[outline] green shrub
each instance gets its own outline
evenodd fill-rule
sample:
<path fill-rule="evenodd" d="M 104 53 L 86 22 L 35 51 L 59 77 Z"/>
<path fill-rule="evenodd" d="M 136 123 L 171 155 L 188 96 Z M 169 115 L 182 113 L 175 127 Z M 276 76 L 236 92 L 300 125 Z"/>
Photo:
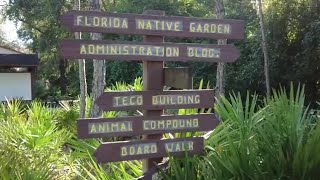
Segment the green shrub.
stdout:
<path fill-rule="evenodd" d="M 215 130 L 211 137 L 208 139 L 206 148 L 208 153 L 203 162 L 202 171 L 206 179 L 318 179 L 318 170 L 320 166 L 320 157 L 316 152 L 320 150 L 320 146 L 315 142 L 319 141 L 320 133 L 317 123 L 319 119 L 317 116 L 312 116 L 309 110 L 305 105 L 304 96 L 304 88 L 299 86 L 295 94 L 292 84 L 288 95 L 285 89 L 281 89 L 273 92 L 273 96 L 265 100 L 263 107 L 256 107 L 257 96 L 250 97 L 249 93 L 245 102 L 243 103 L 240 96 L 231 95 L 229 100 L 224 98 L 216 104 L 215 109 L 223 121 Z"/>
<path fill-rule="evenodd" d="M 320 163 L 320 142 L 319 111 L 315 110 L 311 112 L 305 102 L 303 87 L 298 86 L 297 91 L 291 86 L 289 92 L 282 88 L 278 91 L 273 90 L 273 95 L 258 105 L 258 98 L 255 94 L 251 95 L 247 93 L 247 98 L 243 101 L 240 95 L 232 94 L 229 98 L 221 97 L 214 106 L 215 113 L 221 118 L 221 122 L 205 141 L 206 154 L 187 157 L 169 157 L 170 167 L 166 172 L 160 171 L 165 180 L 178 180 L 182 179 L 186 180 L 240 179 L 318 179 Z M 137 178 L 142 175 L 142 161 L 128 161 L 102 164 L 98 164 L 92 155 L 98 146 L 105 141 L 112 141 L 120 139 L 95 138 L 83 140 L 77 138 L 76 120 L 79 116 L 79 104 L 71 106 L 64 104 L 62 109 L 51 109 L 36 101 L 29 104 L 23 104 L 18 100 L 12 100 L 0 106 L 0 179 L 93 179 L 124 180 Z M 142 84 L 141 79 L 137 79 L 133 85 L 118 83 L 109 90 L 142 90 Z M 130 116 L 139 113 L 138 111 L 124 112 L 109 111 L 102 113 L 104 117 Z M 203 136 L 204 132 L 183 133 L 165 134 L 169 138 Z M 186 109 L 177 111 L 180 115 L 212 112 L 211 109 Z M 89 109 L 92 102 L 88 96 Z"/>
<path fill-rule="evenodd" d="M 2 105 L 1 117 L 6 119 L 0 119 L 0 153 L 1 157 L 0 162 L 0 179 L 50 179 L 64 177 L 68 172 L 63 172 L 67 165 L 68 166 L 65 160 L 66 156 L 62 151 L 62 148 L 69 135 L 67 131 L 63 130 L 58 130 L 55 123 L 55 113 L 49 110 L 41 104 L 35 101 L 24 110 L 21 106 L 21 102 L 17 101 L 11 101 L 6 105 Z"/>

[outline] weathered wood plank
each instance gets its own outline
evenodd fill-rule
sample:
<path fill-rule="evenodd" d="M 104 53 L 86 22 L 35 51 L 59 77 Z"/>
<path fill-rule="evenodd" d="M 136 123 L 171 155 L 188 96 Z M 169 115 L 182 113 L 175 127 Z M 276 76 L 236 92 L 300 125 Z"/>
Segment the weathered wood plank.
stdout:
<path fill-rule="evenodd" d="M 172 109 L 195 108 L 212 108 L 214 101 L 214 90 L 187 90 L 179 91 L 181 90 L 161 91 L 151 91 L 153 90 L 145 91 L 130 91 L 110 92 L 106 92 L 101 95 L 95 102 L 99 105 L 100 108 L 106 111 L 115 110 L 135 110 L 140 109 L 151 110 Z"/>
<path fill-rule="evenodd" d="M 69 11 L 62 16 L 62 24 L 74 32 L 86 32 L 109 33 L 122 34 L 145 35 L 167 36 L 184 37 L 200 37 L 216 39 L 244 39 L 244 21 L 240 20 L 226 19 L 221 20 L 219 19 L 199 18 L 176 16 L 168 16 L 152 15 L 138 14 L 116 13 L 89 11 Z"/>
<path fill-rule="evenodd" d="M 176 156 L 183 156 L 187 154 L 189 155 L 200 154 L 204 153 L 204 139 L 201 137 L 195 137 L 191 138 L 166 139 L 158 140 L 153 140 L 131 141 L 125 141 L 119 142 L 105 143 L 99 146 L 94 154 L 94 155 L 99 163 L 113 162 L 120 161 L 133 160 L 155 158 L 165 157 L 169 155 Z"/>
<path fill-rule="evenodd" d="M 113 60 L 132 61 L 186 61 L 209 62 L 233 62 L 237 60 L 240 55 L 239 50 L 232 45 L 195 44 L 172 43 L 138 42 L 111 41 L 87 40 L 62 40 L 60 44 L 60 54 L 65 58 L 74 58 L 97 59 Z"/>
<path fill-rule="evenodd" d="M 111 137 L 124 136 L 134 136 L 146 134 L 160 134 L 167 133 L 186 132 L 209 131 L 214 129 L 219 123 L 219 121 L 215 114 L 197 114 L 195 115 L 170 115 L 150 117 L 136 116 L 132 117 L 110 118 L 93 118 L 79 119 L 77 123 L 78 127 L 78 136 L 80 139 L 95 138 Z"/>

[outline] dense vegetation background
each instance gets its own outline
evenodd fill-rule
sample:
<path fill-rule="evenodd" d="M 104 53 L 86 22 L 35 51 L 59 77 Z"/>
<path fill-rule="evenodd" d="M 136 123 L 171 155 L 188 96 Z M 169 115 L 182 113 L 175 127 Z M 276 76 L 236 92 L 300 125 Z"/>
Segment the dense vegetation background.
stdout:
<path fill-rule="evenodd" d="M 274 179 L 289 180 L 295 179 L 304 180 L 315 180 L 319 178 L 320 157 L 319 153 L 320 147 L 320 128 L 319 124 L 320 116 L 320 111 L 309 109 L 305 104 L 304 88 L 300 86 L 290 86 L 290 89 L 281 89 L 273 92 L 272 96 L 264 99 L 263 103 L 258 103 L 257 95 L 248 93 L 243 101 L 240 95 L 235 94 L 222 99 L 214 107 L 216 113 L 221 119 L 219 126 L 209 135 L 205 136 L 205 154 L 201 156 L 196 156 L 184 158 L 170 157 L 170 168 L 165 172 L 159 171 L 165 180 L 225 180 L 229 179 L 254 180 Z M 66 103 L 62 108 L 51 109 L 36 101 L 27 105 L 16 100 L 0 105 L 0 179 L 11 180 L 21 180 L 30 179 L 34 180 L 63 179 L 118 180 L 132 180 L 142 175 L 142 161 L 125 161 L 113 163 L 97 164 L 93 154 L 98 146 L 104 141 L 116 141 L 121 139 L 116 137 L 110 138 L 81 140 L 77 138 L 76 121 L 79 116 L 79 105 L 70 106 Z M 127 84 L 119 83 L 110 89 L 117 90 L 126 90 L 131 89 L 138 90 L 142 88 L 141 80 L 137 79 L 134 84 Z M 166 138 L 175 137 L 203 136 L 203 132 L 185 133 L 165 134 Z M 103 117 L 116 117 L 123 116 L 122 112 L 104 112 Z M 180 115 L 199 113 L 197 109 L 178 110 Z M 112 155 L 106 151 L 106 156 Z M 138 112 L 131 112 L 131 116 Z M 203 108 L 202 112 L 207 113 Z"/>
<path fill-rule="evenodd" d="M 303 1 L 299 0 L 268 0 L 263 3 L 270 62 L 269 61 L 270 83 L 272 88 L 278 88 L 280 84 L 287 87 L 290 82 L 299 82 L 305 84 L 307 101 L 314 103 L 319 97 L 319 83 L 320 73 L 319 69 L 320 59 L 320 2 L 316 0 Z M 72 8 L 74 2 L 65 0 L 12 0 L 5 8 L 3 16 L 12 20 L 23 22 L 18 36 L 27 42 L 27 49 L 41 54 L 41 61 L 38 73 L 38 81 L 37 96 L 42 99 L 67 99 L 74 99 L 79 93 L 78 65 L 76 61 L 62 59 L 57 52 L 59 40 L 74 37 L 62 27 L 60 20 L 61 15 Z M 244 93 L 248 90 L 262 95 L 266 94 L 263 66 L 263 54 L 261 48 L 261 37 L 257 12 L 251 0 L 224 0 L 226 18 L 233 19 L 240 19 L 245 21 L 245 39 L 238 41 L 230 41 L 227 43 L 234 43 L 241 52 L 241 56 L 236 63 L 228 64 L 226 72 L 226 92 L 234 91 Z M 215 1 L 201 0 L 179 0 L 175 1 L 169 0 L 102 0 L 102 10 L 113 12 L 140 13 L 148 9 L 164 10 L 167 15 L 174 15 L 215 18 Z M 106 67 L 106 85 L 109 86 L 117 81 L 133 82 L 134 77 L 141 76 L 141 65 L 135 62 L 107 61 Z M 184 66 L 192 68 L 195 85 L 197 87 L 201 79 L 211 82 L 211 87 L 214 87 L 216 79 L 216 63 L 209 63 L 192 62 L 188 63 L 167 63 L 167 66 Z M 165 41 L 180 42 L 217 43 L 213 40 L 194 38 L 166 38 Z M 103 39 L 124 40 L 141 40 L 140 36 L 109 35 L 103 35 Z M 92 62 L 87 60 L 87 69 L 88 93 L 90 93 L 92 85 Z M 91 5 L 86 1 L 81 1 L 81 9 L 87 9 Z M 45 90 L 45 80 L 50 82 L 49 91 Z M 83 38 L 89 38 L 89 34 L 83 34 Z"/>

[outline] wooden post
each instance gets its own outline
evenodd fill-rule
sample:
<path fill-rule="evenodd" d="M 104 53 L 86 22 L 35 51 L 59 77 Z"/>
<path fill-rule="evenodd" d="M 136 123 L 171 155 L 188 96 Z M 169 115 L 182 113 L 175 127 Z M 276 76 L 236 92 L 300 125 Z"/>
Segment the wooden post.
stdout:
<path fill-rule="evenodd" d="M 260 27 L 262 39 L 262 41 L 261 43 L 264 56 L 264 65 L 265 81 L 266 85 L 267 97 L 270 97 L 271 92 L 270 87 L 269 69 L 269 59 L 267 43 L 266 35 L 265 33 L 264 18 L 262 10 L 261 0 L 257 0 L 257 12 L 259 17 L 260 23 Z"/>
<path fill-rule="evenodd" d="M 78 59 L 79 71 L 79 76 L 80 94 L 80 118 L 85 118 L 86 116 L 86 112 L 87 102 L 86 104 L 87 89 L 86 70 L 86 68 L 85 59 L 80 58 Z M 81 9 L 80 0 L 74 0 L 74 5 L 73 9 L 75 10 L 79 10 Z M 76 32 L 74 33 L 75 39 L 81 39 L 81 32 Z"/>
<path fill-rule="evenodd" d="M 93 79 L 92 84 L 93 82 L 92 89 L 92 99 L 93 101 L 99 97 L 104 91 L 105 86 L 106 82 L 105 81 L 106 73 L 105 62 L 104 58 L 102 59 L 94 59 L 93 62 Z M 97 117 L 102 116 L 102 111 L 94 102 L 91 107 L 90 117 Z M 99 0 L 91 0 L 91 8 L 92 10 L 97 12 L 101 11 L 101 1 Z M 91 36 L 92 36 L 91 40 L 101 40 L 102 38 L 102 34 L 100 33 L 92 33 Z"/>
<path fill-rule="evenodd" d="M 143 78 L 144 90 L 163 90 L 164 82 L 164 65 L 163 61 L 143 61 Z M 158 163 L 162 161 L 162 158 L 153 158 L 151 159 L 147 159 L 143 160 L 143 172 L 146 172 L 153 167 Z M 163 36 L 150 36 L 146 35 L 148 36 L 144 36 L 144 42 L 151 42 L 162 43 L 164 40 Z M 145 117 L 161 116 L 163 112 L 163 110 L 144 110 L 143 113 Z M 144 135 L 142 139 L 146 139 L 151 140 L 149 139 L 156 140 L 161 139 L 163 135 L 161 134 L 157 134 L 153 135 Z M 164 11 L 161 11 L 149 10 L 144 12 L 144 14 L 151 15 L 165 15 Z"/>
<path fill-rule="evenodd" d="M 217 82 L 216 84 L 217 90 L 216 96 L 219 101 L 222 95 L 223 96 L 225 93 L 225 63 L 223 62 L 219 62 L 217 68 L 216 80 Z M 225 14 L 225 10 L 223 0 L 215 0 L 215 6 L 217 17 L 217 19 L 224 19 Z M 218 39 L 218 45 L 226 45 L 227 43 L 227 39 Z"/>

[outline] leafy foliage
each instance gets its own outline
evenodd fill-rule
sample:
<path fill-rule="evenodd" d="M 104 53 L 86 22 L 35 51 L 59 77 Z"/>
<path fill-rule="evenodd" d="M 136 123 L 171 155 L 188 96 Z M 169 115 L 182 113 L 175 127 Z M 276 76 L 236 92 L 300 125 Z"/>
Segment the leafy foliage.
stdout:
<path fill-rule="evenodd" d="M 309 154 L 314 148 L 320 149 L 309 143 L 319 137 L 317 125 L 320 117 L 313 117 L 305 106 L 304 88 L 298 87 L 296 94 L 292 85 L 288 96 L 284 88 L 274 92 L 272 97 L 266 100 L 264 106 L 260 108 L 257 105 L 257 96 L 253 95 L 251 99 L 248 93 L 245 103 L 242 103 L 240 96 L 231 95 L 231 101 L 224 99 L 214 107 L 224 122 L 217 128 L 207 142 L 208 155 L 204 158 L 207 163 L 204 167 L 205 177 L 212 179 L 228 179 L 232 178 L 241 179 L 317 179 L 316 173 L 314 168 L 319 167 L 319 156 Z M 310 162 L 311 155 L 314 159 Z"/>
<path fill-rule="evenodd" d="M 68 163 L 65 159 L 68 155 L 62 152 L 62 147 L 69 135 L 68 131 L 66 129 L 58 130 L 55 123 L 55 113 L 49 110 L 38 102 L 34 102 L 26 108 L 22 108 L 20 101 L 14 101 L 12 102 L 8 102 L 7 106 L 2 105 L 1 115 L 0 142 L 0 155 L 1 153 L 0 165 L 1 179 L 44 179 L 61 178 L 67 175 L 62 171 Z"/>
<path fill-rule="evenodd" d="M 221 118 L 222 122 L 213 132 L 206 141 L 206 155 L 184 158 L 170 158 L 171 166 L 169 172 L 163 174 L 166 179 L 318 179 L 318 170 L 320 166 L 319 145 L 320 135 L 319 114 L 312 115 L 309 108 L 317 108 L 315 101 L 319 99 L 319 72 L 320 57 L 319 53 L 320 35 L 319 2 L 315 0 L 310 1 L 290 0 L 265 0 L 264 12 L 267 25 L 267 36 L 270 54 L 271 86 L 281 90 L 273 92 L 273 96 L 263 101 L 264 89 L 262 54 L 260 47 L 260 35 L 256 12 L 250 0 L 225 0 L 226 18 L 240 19 L 245 21 L 245 39 L 238 41 L 227 41 L 240 49 L 241 55 L 237 62 L 227 66 L 226 89 L 232 95 L 223 98 L 214 106 L 214 110 Z M 63 109 L 56 110 L 47 108 L 37 101 L 25 106 L 19 101 L 11 101 L 0 108 L 0 178 L 8 179 L 131 179 L 142 174 L 140 161 L 105 164 L 97 164 L 92 156 L 94 151 L 104 139 L 79 140 L 76 136 L 76 127 L 75 122 L 79 114 L 79 105 L 70 106 L 64 103 Z M 41 59 L 38 77 L 38 97 L 42 99 L 76 97 L 79 93 L 78 67 L 71 61 L 67 62 L 58 56 L 58 40 L 74 37 L 61 26 L 60 15 L 71 8 L 70 1 L 60 0 L 11 0 L 5 8 L 4 15 L 11 20 L 23 22 L 18 35 L 27 42 L 30 50 L 41 54 Z M 146 0 L 134 1 L 122 0 L 112 1 L 102 0 L 104 11 L 134 13 L 141 13 L 148 9 L 164 10 L 167 15 L 177 15 L 213 18 L 215 14 L 212 1 L 200 0 Z M 107 61 L 107 90 L 142 90 L 142 78 L 133 81 L 134 77 L 141 76 L 141 64 L 116 61 Z M 183 62 L 179 63 L 166 63 L 167 66 L 186 66 L 191 68 L 194 76 L 194 87 L 203 87 L 203 80 L 215 84 L 215 64 L 205 63 Z M 190 43 L 217 43 L 213 40 L 197 38 L 166 38 L 164 41 Z M 142 36 L 109 35 L 104 35 L 104 39 L 127 41 L 142 41 Z M 140 112 L 104 112 L 103 117 L 133 115 Z M 87 62 L 88 85 L 90 90 L 92 75 L 92 62 Z M 188 137 L 204 133 L 175 133 L 173 137 Z M 179 110 L 178 114 L 192 114 L 199 113 L 198 109 Z M 299 86 L 295 93 L 289 82 L 304 83 L 304 87 Z M 44 85 L 44 80 L 49 80 L 50 85 L 48 90 Z M 82 1 L 82 8 L 86 9 L 90 3 Z M 200 109 L 202 113 L 211 112 L 211 109 Z M 92 103 L 88 97 L 89 108 Z M 89 38 L 88 32 L 83 38 Z"/>
<path fill-rule="evenodd" d="M 165 179 L 312 179 L 317 179 L 320 160 L 318 153 L 320 146 L 316 143 L 320 140 L 319 111 L 315 110 L 311 111 L 305 104 L 304 87 L 298 86 L 295 92 L 292 84 L 290 90 L 281 87 L 279 91 L 273 91 L 273 96 L 258 104 L 258 95 L 247 93 L 246 99 L 243 100 L 240 94 L 231 94 L 229 99 L 223 97 L 215 104 L 214 109 L 221 119 L 221 123 L 207 138 L 205 142 L 206 153 L 202 155 L 182 157 L 169 157 L 170 165 L 169 169 L 160 173 Z M 0 179 L 133 179 L 142 175 L 142 161 L 126 161 L 114 163 L 98 164 L 93 156 L 95 149 L 106 139 L 91 139 L 81 140 L 76 137 L 75 121 L 79 115 L 79 105 L 72 106 L 65 104 L 62 109 L 51 109 L 36 101 L 29 104 L 23 104 L 18 100 L 13 100 L 1 105 L 0 116 L 0 152 L 1 156 L 0 163 Z M 142 90 L 142 78 L 137 78 L 133 84 L 117 83 L 108 90 Z M 173 137 L 181 137 L 202 136 L 204 133 L 176 133 Z M 117 113 L 109 111 L 104 113 L 105 117 L 123 116 L 125 112 Z M 179 114 L 194 114 L 198 113 L 196 109 L 179 110 Z M 199 110 L 204 114 L 208 110 Z M 199 88 L 204 87 L 202 82 Z"/>

